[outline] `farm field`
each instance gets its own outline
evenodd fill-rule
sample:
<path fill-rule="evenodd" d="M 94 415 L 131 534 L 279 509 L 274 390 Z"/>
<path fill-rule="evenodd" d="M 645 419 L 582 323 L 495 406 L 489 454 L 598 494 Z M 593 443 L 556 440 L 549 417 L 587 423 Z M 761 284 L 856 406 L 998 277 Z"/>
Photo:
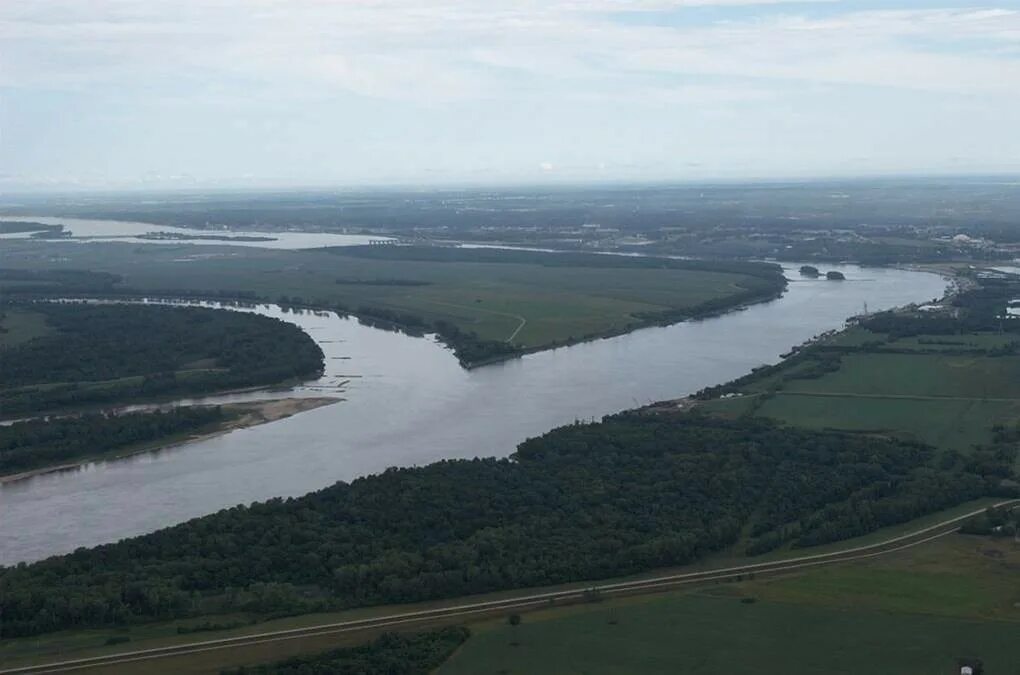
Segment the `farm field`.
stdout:
<path fill-rule="evenodd" d="M 622 599 L 524 614 L 516 628 L 503 620 L 483 621 L 471 626 L 472 637 L 439 671 L 440 675 L 542 673 L 710 673 L 737 672 L 922 674 L 952 671 L 958 657 L 981 657 L 988 672 L 1009 672 L 1015 665 L 1015 641 L 1020 629 L 1019 598 L 1014 569 L 1020 558 L 1020 547 L 1016 543 L 956 535 L 874 562 L 826 568 L 788 577 L 749 581 L 657 596 Z"/>
<path fill-rule="evenodd" d="M 894 435 L 941 447 L 961 451 L 993 440 L 994 426 L 1013 427 L 1020 419 L 1020 356 L 1013 355 L 1014 334 L 979 332 L 945 336 L 917 336 L 895 339 L 857 327 L 831 338 L 786 363 L 739 383 L 737 396 L 711 400 L 701 404 L 705 411 L 730 417 L 752 414 L 768 417 L 796 426 Z"/>
<path fill-rule="evenodd" d="M 564 264 L 565 257 L 553 254 L 447 249 L 458 252 L 453 260 L 365 257 L 344 249 L 297 251 L 194 246 L 16 242 L 0 262 L 8 268 L 85 269 L 122 275 L 124 286 L 143 291 L 244 292 L 265 300 L 312 304 L 322 307 L 343 306 L 354 312 L 363 306 L 423 318 L 427 323 L 448 322 L 485 340 L 507 342 L 527 350 L 625 331 L 666 318 L 673 320 L 772 296 L 781 291 L 784 283 L 776 268 L 754 263 L 706 263 L 625 259 L 586 255 L 577 259 L 577 264 Z"/>
<path fill-rule="evenodd" d="M 979 399 L 1014 398 L 1020 395 L 1020 356 L 1004 356 L 991 358 L 986 355 L 916 354 L 891 353 L 852 353 L 844 356 L 838 370 L 817 379 L 794 379 L 786 383 L 782 391 L 792 393 L 840 393 L 869 396 L 942 397 L 958 399 Z"/>

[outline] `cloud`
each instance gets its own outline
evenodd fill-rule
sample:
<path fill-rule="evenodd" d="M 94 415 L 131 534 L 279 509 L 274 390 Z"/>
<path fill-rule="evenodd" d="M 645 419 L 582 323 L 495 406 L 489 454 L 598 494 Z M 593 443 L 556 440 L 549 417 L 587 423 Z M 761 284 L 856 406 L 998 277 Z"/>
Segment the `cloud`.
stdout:
<path fill-rule="evenodd" d="M 954 10 L 940 0 L 890 0 L 478 0 L 33 0 L 0 3 L 0 149 L 12 173 L 47 172 L 64 163 L 129 174 L 139 165 L 162 175 L 263 171 L 302 172 L 305 176 L 387 174 L 390 168 L 457 176 L 497 170 L 529 177 L 540 172 L 565 177 L 581 166 L 590 172 L 657 171 L 670 167 L 818 166 L 865 143 L 876 143 L 876 157 L 925 165 L 938 162 L 940 152 L 1007 160 L 1020 154 L 1014 116 L 1020 104 L 1020 12 L 1004 0 L 960 0 Z"/>
<path fill-rule="evenodd" d="M 751 80 L 785 80 L 980 93 L 1020 90 L 1020 61 L 1013 57 L 1020 41 L 1020 12 L 1004 9 L 837 11 L 832 7 L 819 17 L 802 13 L 806 3 L 798 2 L 782 13 L 756 17 L 753 7 L 783 5 L 782 0 L 601 0 L 491 1 L 449 0 L 426 4 L 415 0 L 253 0 L 249 2 L 206 1 L 36 0 L 30 3 L 4 3 L 0 11 L 0 40 L 5 44 L 0 83 L 16 87 L 144 86 L 148 82 L 240 82 L 245 87 L 289 88 L 296 83 L 376 97 L 426 103 L 528 94 L 556 88 L 563 95 L 583 96 L 616 85 L 650 90 L 649 77 L 730 77 L 724 88 L 737 100 L 747 96 L 732 93 Z M 749 8 L 743 18 L 705 25 L 630 25 L 612 20 L 615 12 L 658 12 L 705 6 Z M 720 94 L 701 83 L 687 83 L 688 94 L 696 84 L 713 100 Z M 663 96 L 677 90 L 674 84 L 662 82 Z"/>

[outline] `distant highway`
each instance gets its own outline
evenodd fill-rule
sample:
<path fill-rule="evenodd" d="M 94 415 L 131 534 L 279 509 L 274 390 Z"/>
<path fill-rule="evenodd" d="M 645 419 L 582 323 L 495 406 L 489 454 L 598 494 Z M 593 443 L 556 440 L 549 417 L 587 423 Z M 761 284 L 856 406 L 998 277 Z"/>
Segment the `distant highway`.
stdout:
<path fill-rule="evenodd" d="M 453 619 L 480 614 L 531 608 L 561 601 L 569 602 L 583 600 L 595 594 L 602 596 L 655 592 L 689 584 L 728 580 L 748 574 L 774 574 L 825 565 L 862 560 L 901 551 L 941 538 L 958 530 L 960 522 L 984 512 L 984 508 L 899 536 L 869 545 L 775 561 L 658 576 L 645 579 L 596 585 L 583 588 L 517 595 L 499 600 L 458 604 L 426 610 L 394 613 L 370 618 L 337 622 L 301 628 L 276 631 L 148 649 L 0 670 L 0 675 L 55 673 L 85 670 L 167 658 L 202 652 L 371 629 L 403 626 L 440 619 Z M 995 507 L 1020 505 L 1020 498 L 996 503 Z M 146 669 L 157 667 L 151 663 Z"/>

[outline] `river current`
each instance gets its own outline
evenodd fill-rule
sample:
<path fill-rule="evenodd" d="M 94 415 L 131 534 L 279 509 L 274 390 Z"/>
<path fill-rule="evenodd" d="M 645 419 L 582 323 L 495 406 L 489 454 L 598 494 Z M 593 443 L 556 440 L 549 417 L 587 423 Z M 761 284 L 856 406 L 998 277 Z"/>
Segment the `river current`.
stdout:
<path fill-rule="evenodd" d="M 342 396 L 344 401 L 279 421 L 160 451 L 38 476 L 0 486 L 0 565 L 32 560 L 151 531 L 230 506 L 278 496 L 293 496 L 396 466 L 422 465 L 442 459 L 510 455 L 520 441 L 576 420 L 587 420 L 659 400 L 676 398 L 737 377 L 760 365 L 775 362 L 790 348 L 828 330 L 841 328 L 846 318 L 859 313 L 930 300 L 943 294 L 947 282 L 939 276 L 914 271 L 833 266 L 847 276 L 846 282 L 800 279 L 795 264 L 785 270 L 792 283 L 782 298 L 709 319 L 641 330 L 622 336 L 546 351 L 469 371 L 462 369 L 449 351 L 431 339 L 378 330 L 330 313 L 292 313 L 267 304 L 253 310 L 296 323 L 317 340 L 327 357 L 324 377 L 283 392 L 214 397 L 216 401 L 263 399 L 284 396 Z"/>

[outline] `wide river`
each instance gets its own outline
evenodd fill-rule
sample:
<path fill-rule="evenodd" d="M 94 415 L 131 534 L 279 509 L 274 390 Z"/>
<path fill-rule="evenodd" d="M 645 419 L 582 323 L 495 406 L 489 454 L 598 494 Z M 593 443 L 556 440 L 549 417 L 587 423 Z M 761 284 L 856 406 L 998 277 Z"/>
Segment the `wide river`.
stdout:
<path fill-rule="evenodd" d="M 226 245 L 278 249 L 302 249 L 335 246 L 365 245 L 389 237 L 321 232 L 289 231 L 256 231 L 212 229 L 202 230 L 139 222 L 90 219 L 67 217 L 29 216 L 5 216 L 0 213 L 0 221 L 40 223 L 44 225 L 62 225 L 69 236 L 62 241 L 81 242 L 120 242 L 125 243 L 179 245 L 184 243 L 196 245 L 222 246 Z M 31 239 L 32 232 L 0 234 L 0 239 Z M 224 240 L 193 238 L 211 236 L 229 237 L 230 241 Z M 172 238 L 154 239 L 149 236 L 157 233 L 168 235 Z M 237 237 L 252 238 L 249 240 L 237 239 Z"/>
<path fill-rule="evenodd" d="M 154 530 L 233 505 L 280 496 L 293 496 L 395 466 L 421 465 L 442 459 L 510 455 L 520 441 L 562 425 L 685 394 L 738 377 L 756 366 L 777 361 L 780 354 L 826 330 L 841 328 L 846 317 L 860 313 L 866 303 L 870 311 L 941 297 L 947 282 L 936 275 L 909 271 L 838 266 L 848 281 L 801 280 L 792 265 L 786 272 L 791 282 L 783 298 L 711 319 L 641 330 L 622 336 L 534 354 L 466 372 L 449 352 L 432 340 L 377 330 L 329 313 L 286 313 L 272 305 L 255 310 L 297 323 L 320 343 L 326 355 L 326 372 L 321 380 L 291 389 L 287 395 L 324 396 L 344 381 L 342 402 L 272 423 L 161 451 L 40 476 L 0 486 L 0 564 L 37 559 Z M 262 393 L 227 398 L 234 399 L 268 398 Z"/>

